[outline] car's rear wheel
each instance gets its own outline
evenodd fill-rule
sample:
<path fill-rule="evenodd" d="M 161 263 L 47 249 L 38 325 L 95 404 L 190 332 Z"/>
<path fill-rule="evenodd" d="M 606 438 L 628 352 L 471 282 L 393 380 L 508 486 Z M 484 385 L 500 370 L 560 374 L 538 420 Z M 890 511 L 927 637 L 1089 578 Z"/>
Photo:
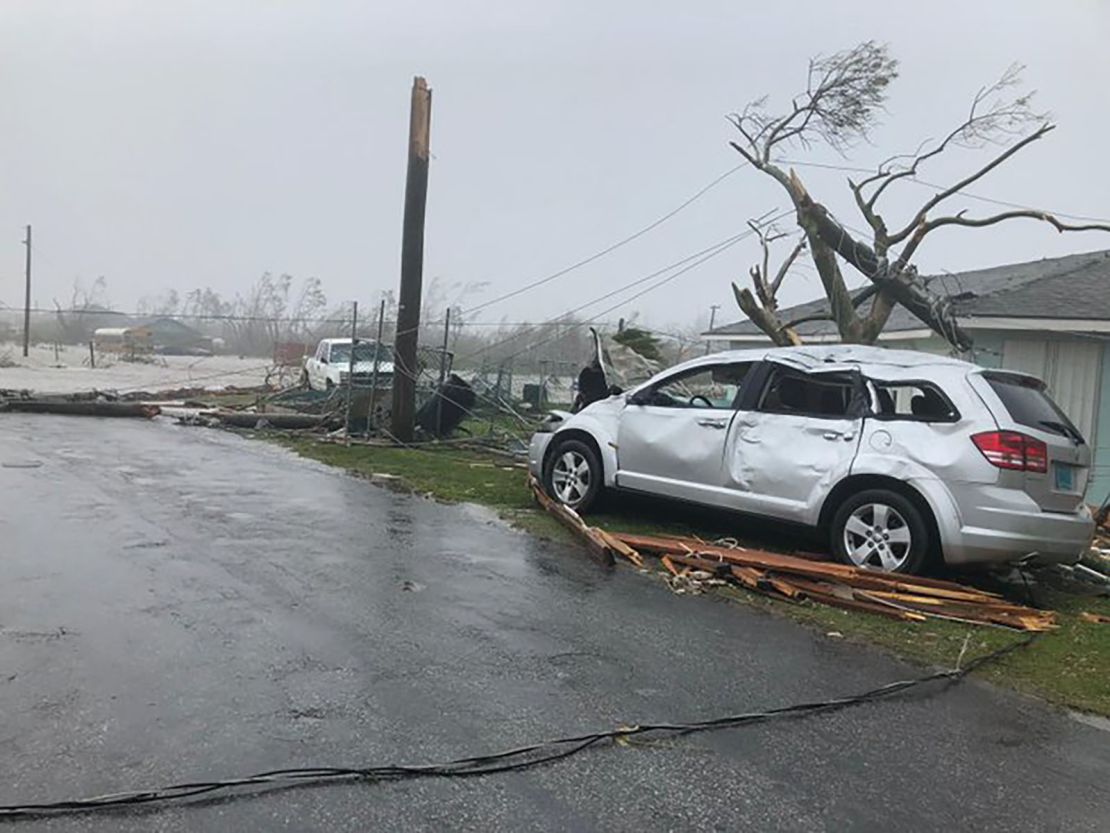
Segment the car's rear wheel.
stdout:
<path fill-rule="evenodd" d="M 601 463 L 594 449 L 581 440 L 569 439 L 559 443 L 548 457 L 544 472 L 544 488 L 551 497 L 578 512 L 585 512 L 596 502 L 603 485 L 603 473 Z"/>
<path fill-rule="evenodd" d="M 926 564 L 930 546 L 929 529 L 919 509 L 903 495 L 884 489 L 872 489 L 852 495 L 838 508 L 831 526 L 831 546 L 835 555 L 843 562 L 854 566 L 891 572 L 913 574 L 921 572 Z"/>

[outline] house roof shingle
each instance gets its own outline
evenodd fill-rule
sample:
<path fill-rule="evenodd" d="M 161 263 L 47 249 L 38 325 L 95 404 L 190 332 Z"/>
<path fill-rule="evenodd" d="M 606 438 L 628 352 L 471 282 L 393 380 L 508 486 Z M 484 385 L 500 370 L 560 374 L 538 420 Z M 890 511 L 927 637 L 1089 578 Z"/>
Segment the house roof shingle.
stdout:
<path fill-rule="evenodd" d="M 1110 249 L 959 273 L 931 276 L 927 278 L 935 290 L 951 297 L 957 316 L 961 318 L 1012 317 L 1057 319 L 1110 320 Z M 921 329 L 924 325 L 904 308 L 899 306 L 892 311 L 885 332 Z M 827 300 L 823 297 L 779 312 L 783 320 L 788 321 L 820 313 L 828 308 Z M 742 320 L 712 330 L 706 335 L 760 335 L 761 331 L 750 321 Z M 836 335 L 835 325 L 828 320 L 801 324 L 796 328 L 800 336 Z"/>

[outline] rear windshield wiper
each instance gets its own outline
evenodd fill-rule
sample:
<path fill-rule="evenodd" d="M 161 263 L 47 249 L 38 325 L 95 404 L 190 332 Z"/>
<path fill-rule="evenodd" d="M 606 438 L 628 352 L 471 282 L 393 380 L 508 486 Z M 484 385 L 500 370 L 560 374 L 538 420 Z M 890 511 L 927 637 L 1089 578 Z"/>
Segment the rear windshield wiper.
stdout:
<path fill-rule="evenodd" d="M 1039 420 L 1038 424 L 1048 428 L 1053 431 L 1068 437 L 1078 444 L 1084 443 L 1083 438 L 1078 431 L 1064 422 L 1049 420 Z"/>

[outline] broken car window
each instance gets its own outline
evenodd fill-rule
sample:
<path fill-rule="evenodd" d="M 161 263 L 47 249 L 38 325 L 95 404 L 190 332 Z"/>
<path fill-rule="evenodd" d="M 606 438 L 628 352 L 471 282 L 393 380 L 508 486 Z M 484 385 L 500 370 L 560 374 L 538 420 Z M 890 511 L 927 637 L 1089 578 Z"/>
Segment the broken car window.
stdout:
<path fill-rule="evenodd" d="M 692 371 L 667 380 L 646 392 L 643 403 L 659 407 L 690 408 L 714 408 L 733 409 L 741 383 L 754 363 L 737 363 L 698 368 Z"/>
<path fill-rule="evenodd" d="M 774 367 L 759 402 L 758 410 L 767 412 L 797 414 L 826 417 L 844 417 L 849 415 L 855 379 L 850 374 L 828 373 L 809 375 L 781 367 Z"/>
<path fill-rule="evenodd" d="M 881 418 L 926 421 L 955 421 L 959 416 L 955 408 L 944 394 L 934 384 L 927 382 L 900 382 L 898 383 L 871 383 L 873 393 L 872 404 L 874 415 Z"/>

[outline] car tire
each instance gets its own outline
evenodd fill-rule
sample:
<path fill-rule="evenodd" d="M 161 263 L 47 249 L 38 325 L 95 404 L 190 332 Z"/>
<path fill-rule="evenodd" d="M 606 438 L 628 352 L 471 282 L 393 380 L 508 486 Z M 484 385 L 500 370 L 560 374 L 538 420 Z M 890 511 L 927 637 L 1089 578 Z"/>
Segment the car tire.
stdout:
<path fill-rule="evenodd" d="M 587 512 L 596 505 L 603 488 L 603 467 L 596 452 L 588 443 L 575 439 L 568 439 L 558 443 L 547 456 L 543 474 L 543 485 L 546 492 L 551 498 L 579 513 Z"/>
<path fill-rule="evenodd" d="M 299 382 L 301 387 L 306 388 L 310 388 L 310 382 L 309 375 L 307 370 L 302 370 Z"/>
<path fill-rule="evenodd" d="M 833 518 L 830 531 L 830 545 L 837 559 L 848 565 L 897 573 L 918 574 L 924 570 L 928 562 L 931 546 L 929 526 L 918 508 L 905 496 L 887 489 L 871 489 L 851 495 L 838 508 Z"/>
<path fill-rule="evenodd" d="M 325 382 L 325 389 L 329 392 L 335 388 L 335 384 L 332 379 L 328 378 Z"/>

